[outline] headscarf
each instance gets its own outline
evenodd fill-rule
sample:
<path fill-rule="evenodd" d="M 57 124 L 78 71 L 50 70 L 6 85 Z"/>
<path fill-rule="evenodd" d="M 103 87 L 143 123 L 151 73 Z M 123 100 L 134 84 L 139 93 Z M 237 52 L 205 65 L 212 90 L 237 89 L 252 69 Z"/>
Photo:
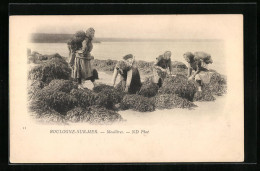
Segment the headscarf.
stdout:
<path fill-rule="evenodd" d="M 170 58 L 171 56 L 171 51 L 166 51 L 163 55 L 164 58 L 166 58 L 166 54 L 170 53 Z"/>
<path fill-rule="evenodd" d="M 87 29 L 85 35 L 86 33 L 86 36 L 90 38 L 89 36 L 91 33 L 95 33 L 95 30 L 91 27 Z"/>
<path fill-rule="evenodd" d="M 189 63 L 194 61 L 194 54 L 190 52 L 186 52 L 185 54 L 184 52 L 184 57 L 187 62 L 189 62 Z"/>
<path fill-rule="evenodd" d="M 133 55 L 131 54 L 127 54 L 129 55 L 125 55 L 123 58 L 123 60 L 121 60 L 117 63 L 116 68 L 120 71 L 121 70 L 122 71 L 126 71 L 130 70 L 133 64 L 128 62 L 127 59 L 129 59 L 133 58 Z"/>
<path fill-rule="evenodd" d="M 127 54 L 129 55 L 126 55 L 122 58 L 125 60 L 132 58 L 133 58 L 133 55 L 131 54 Z"/>

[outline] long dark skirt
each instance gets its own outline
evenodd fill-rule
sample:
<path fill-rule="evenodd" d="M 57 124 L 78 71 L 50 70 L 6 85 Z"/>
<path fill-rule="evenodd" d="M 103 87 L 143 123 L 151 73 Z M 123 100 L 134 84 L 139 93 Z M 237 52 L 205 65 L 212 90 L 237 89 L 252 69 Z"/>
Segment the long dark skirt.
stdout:
<path fill-rule="evenodd" d="M 93 82 L 98 79 L 99 79 L 97 70 L 95 69 L 93 69 L 92 72 L 92 76 L 85 79 L 86 80 L 91 80 Z M 78 78 L 74 80 L 77 81 L 80 85 L 82 83 L 82 79 L 81 78 Z"/>
<path fill-rule="evenodd" d="M 97 79 L 99 79 L 97 70 L 95 69 L 93 69 L 92 72 L 92 76 L 85 79 L 87 80 L 91 80 L 93 82 Z"/>
<path fill-rule="evenodd" d="M 139 71 L 136 67 L 132 68 L 132 78 L 129 89 L 128 88 L 128 93 L 131 94 L 136 94 L 140 90 L 142 83 L 141 85 L 141 80 L 140 76 Z M 124 91 L 126 87 L 127 72 L 125 70 L 123 74 L 122 73 L 123 79 L 124 80 L 122 80 L 117 84 L 116 89 L 118 89 L 120 91 Z"/>

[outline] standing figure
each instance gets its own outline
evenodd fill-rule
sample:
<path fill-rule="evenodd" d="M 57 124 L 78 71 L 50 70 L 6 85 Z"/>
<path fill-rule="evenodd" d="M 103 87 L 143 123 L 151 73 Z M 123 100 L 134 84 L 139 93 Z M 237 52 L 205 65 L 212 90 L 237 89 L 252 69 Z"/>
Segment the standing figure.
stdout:
<path fill-rule="evenodd" d="M 212 63 L 211 57 L 209 56 L 208 58 L 206 55 L 204 59 L 199 56 L 196 54 L 202 54 L 200 53 L 195 53 L 187 52 L 184 54 L 184 58 L 188 63 L 188 73 L 187 75 L 189 80 L 195 79 L 196 82 L 198 86 L 198 91 L 201 92 L 202 90 L 202 85 L 205 84 L 209 83 L 211 78 L 212 73 L 207 69 L 207 63 L 211 63 Z M 207 62 L 206 64 L 203 59 L 207 60 Z M 191 72 L 194 71 L 193 73 Z"/>
<path fill-rule="evenodd" d="M 96 85 L 95 80 L 98 79 L 98 72 L 94 69 L 92 69 L 91 64 L 91 60 L 95 59 L 94 58 L 90 53 L 92 51 L 93 47 L 92 41 L 94 37 L 95 31 L 93 28 L 89 28 L 87 31 L 86 30 L 85 37 L 81 44 L 81 48 L 78 48 L 75 52 L 75 59 L 72 73 L 72 77 L 78 80 L 79 88 L 83 89 L 82 81 L 85 80 L 91 80 L 92 84 L 93 82 L 94 88 Z M 69 61 L 72 62 L 73 64 L 73 61 Z"/>
<path fill-rule="evenodd" d="M 157 57 L 153 67 L 153 82 L 157 84 L 160 88 L 161 87 L 164 80 L 167 75 L 167 69 L 169 70 L 169 74 L 172 74 L 172 70 L 171 57 L 171 51 L 166 51 L 164 54 Z"/>
<path fill-rule="evenodd" d="M 127 93 L 133 94 L 137 93 L 140 90 L 141 86 L 141 81 L 139 71 L 135 64 L 135 60 L 132 54 L 129 54 L 125 56 L 124 55 L 123 59 L 118 62 L 115 67 L 112 79 L 112 85 L 118 89 L 122 91 L 129 92 Z M 120 81 L 118 85 L 115 85 L 116 79 L 119 73 L 120 77 Z"/>

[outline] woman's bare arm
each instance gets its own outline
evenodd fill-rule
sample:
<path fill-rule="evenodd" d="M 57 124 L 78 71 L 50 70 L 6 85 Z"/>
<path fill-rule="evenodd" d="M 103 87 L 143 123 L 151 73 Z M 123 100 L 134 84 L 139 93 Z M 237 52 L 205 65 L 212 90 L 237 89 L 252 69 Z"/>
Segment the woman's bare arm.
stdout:
<path fill-rule="evenodd" d="M 132 77 L 132 69 L 130 69 L 127 73 L 126 86 L 126 88 L 129 88 L 131 83 Z"/>
<path fill-rule="evenodd" d="M 112 78 L 112 85 L 115 86 L 116 79 L 118 75 L 118 71 L 115 67 L 114 72 Z"/>
<path fill-rule="evenodd" d="M 172 65 L 171 60 L 170 58 L 168 65 L 170 73 L 171 75 L 172 73 Z"/>
<path fill-rule="evenodd" d="M 190 77 L 192 73 L 192 69 L 193 70 L 190 63 L 188 63 L 188 75 L 186 76 Z"/>

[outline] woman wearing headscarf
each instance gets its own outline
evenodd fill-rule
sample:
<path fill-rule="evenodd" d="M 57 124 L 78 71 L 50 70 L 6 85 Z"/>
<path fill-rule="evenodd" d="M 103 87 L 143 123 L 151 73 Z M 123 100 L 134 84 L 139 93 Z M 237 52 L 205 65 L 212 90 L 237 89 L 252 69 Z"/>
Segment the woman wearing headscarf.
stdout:
<path fill-rule="evenodd" d="M 73 78 L 77 79 L 79 86 L 80 89 L 84 88 L 82 84 L 82 81 L 85 80 L 91 80 L 91 81 L 95 87 L 96 85 L 95 80 L 98 79 L 98 74 L 96 70 L 91 68 L 91 60 L 95 59 L 94 58 L 90 53 L 92 51 L 93 47 L 92 41 L 94 37 L 95 31 L 93 28 L 90 28 L 86 31 L 84 40 L 82 42 L 82 47 L 77 50 L 76 51 L 75 55 L 75 59 L 73 71 L 72 76 L 73 74 Z"/>
<path fill-rule="evenodd" d="M 153 67 L 153 82 L 157 84 L 160 88 L 162 85 L 163 81 L 165 78 L 167 74 L 167 69 L 169 70 L 169 74 L 172 74 L 172 70 L 171 57 L 171 51 L 166 51 L 164 54 L 157 57 Z"/>
<path fill-rule="evenodd" d="M 184 59 L 188 62 L 188 73 L 187 75 L 189 80 L 195 79 L 196 82 L 198 86 L 198 90 L 199 92 L 202 91 L 202 87 L 203 83 L 206 84 L 210 82 L 211 77 L 212 73 L 207 69 L 207 63 L 212 63 L 212 59 L 211 58 L 208 54 L 200 52 L 195 52 L 194 54 L 190 52 L 186 52 L 184 55 Z M 206 64 L 205 62 L 206 60 Z"/>
<path fill-rule="evenodd" d="M 112 85 L 118 89 L 122 91 L 129 92 L 127 93 L 134 94 L 140 90 L 141 86 L 141 81 L 139 72 L 135 64 L 135 60 L 132 54 L 128 54 L 123 57 L 123 59 L 118 62 L 115 67 L 112 79 Z M 119 74 L 120 78 L 120 81 L 118 85 L 115 85 L 116 79 Z"/>

